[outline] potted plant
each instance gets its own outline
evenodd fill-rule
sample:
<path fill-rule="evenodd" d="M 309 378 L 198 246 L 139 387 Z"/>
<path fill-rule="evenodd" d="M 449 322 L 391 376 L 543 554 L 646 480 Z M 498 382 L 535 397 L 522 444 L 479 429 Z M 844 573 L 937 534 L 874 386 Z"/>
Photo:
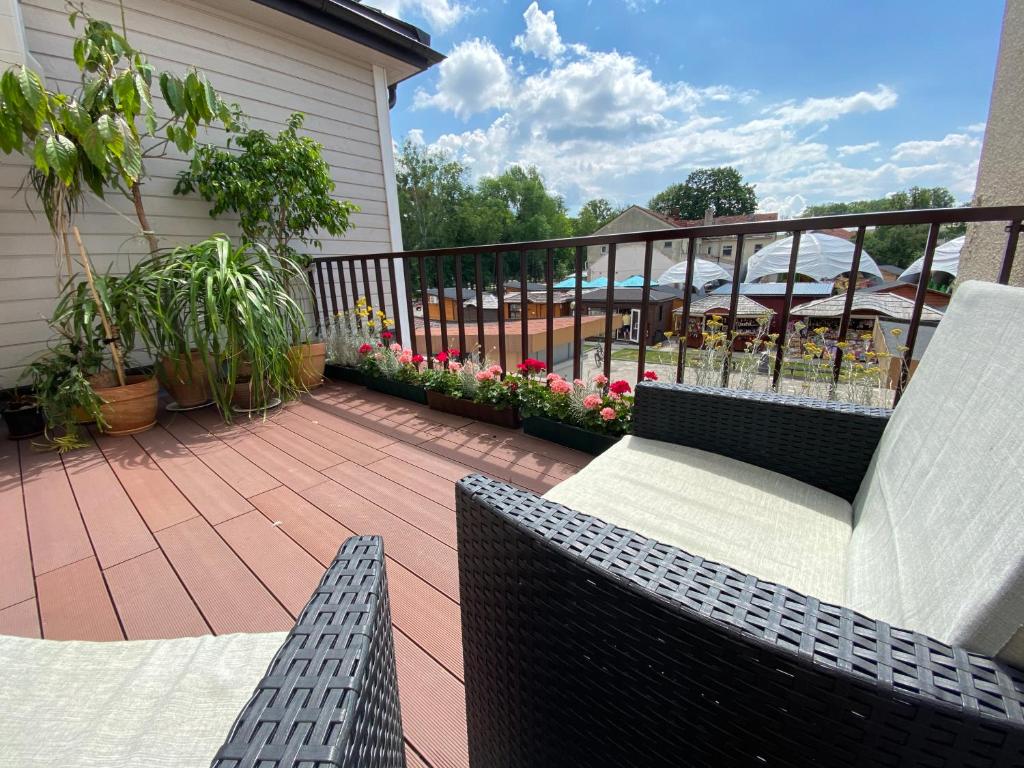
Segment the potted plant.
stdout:
<path fill-rule="evenodd" d="M 22 376 L 28 380 L 35 399 L 43 410 L 46 434 L 55 448 L 61 452 L 85 446 L 79 432 L 79 423 L 94 422 L 100 426 L 104 426 L 104 416 L 101 410 L 102 402 L 90 382 L 88 371 L 99 367 L 99 355 L 95 350 L 85 349 L 78 343 L 63 340 L 52 344 L 49 349 L 27 366 Z"/>
<path fill-rule="evenodd" d="M 329 164 L 322 157 L 322 145 L 310 137 L 297 135 L 304 122 L 303 113 L 292 113 L 284 129 L 275 136 L 263 131 L 242 127 L 237 136 L 228 138 L 226 147 L 205 145 L 198 148 L 189 168 L 181 173 L 175 189 L 176 194 L 198 193 L 212 205 L 209 215 L 217 216 L 227 212 L 237 214 L 244 239 L 253 243 L 262 243 L 278 260 L 291 260 L 303 271 L 308 268 L 309 258 L 294 247 L 295 242 L 321 249 L 317 233 L 322 232 L 340 238 L 352 225 L 349 217 L 360 209 L 352 203 L 333 198 L 335 187 Z M 320 385 L 324 374 L 326 344 L 324 340 L 313 341 L 310 334 L 302 332 L 293 341 L 292 358 L 296 379 L 307 389 Z M 308 282 L 302 273 L 287 285 L 292 294 L 308 292 Z"/>
<path fill-rule="evenodd" d="M 427 400 L 430 408 L 509 428 L 517 428 L 520 423 L 516 395 L 518 383 L 515 379 L 502 380 L 502 368 L 497 365 L 481 365 L 472 360 L 460 361 L 459 350 L 452 349 L 438 353 L 433 360 L 431 368 L 424 373 L 423 379 L 427 392 Z"/>
<path fill-rule="evenodd" d="M 374 343 L 366 342 L 360 346 L 358 352 L 361 357 L 360 370 L 364 377 L 363 381 L 370 389 L 422 404 L 427 404 L 427 393 L 422 383 L 424 358 L 394 342 L 392 332 L 386 328 L 380 332 L 380 340 Z M 377 328 L 383 318 L 381 312 L 376 321 Z"/>
<path fill-rule="evenodd" d="M 327 361 L 324 372 L 329 378 L 365 385 L 368 378 L 362 367 L 364 353 L 359 350 L 375 347 L 380 341 L 379 335 L 375 332 L 375 324 L 370 322 L 372 308 L 368 306 L 365 297 L 360 297 L 354 308 L 339 313 L 332 319 L 327 327 Z M 392 325 L 388 324 L 384 328 L 389 330 Z"/>
<path fill-rule="evenodd" d="M 35 396 L 15 390 L 13 394 L 2 407 L 2 416 L 8 430 L 8 438 L 16 440 L 35 437 L 43 433 L 45 429 L 45 423 L 43 410 Z"/>
<path fill-rule="evenodd" d="M 278 259 L 261 244 L 233 245 L 226 235 L 219 234 L 193 245 L 183 246 L 153 259 L 148 273 L 160 294 L 168 298 L 164 313 L 180 325 L 180 337 L 194 344 L 206 375 L 210 395 L 227 422 L 231 420 L 234 406 L 246 411 L 267 409 L 281 396 L 290 397 L 300 391 L 290 353 L 292 342 L 304 323 L 302 311 L 286 287 L 289 280 L 302 272 L 290 259 Z"/>
<path fill-rule="evenodd" d="M 544 375 L 543 365 L 536 361 L 527 360 L 520 367 L 521 381 L 517 391 L 523 418 L 523 432 L 593 455 L 598 455 L 610 447 L 629 431 L 633 399 L 631 386 L 624 380 L 611 382 L 602 374 L 596 374 L 589 382 L 579 379 L 570 382 L 555 373 Z M 654 380 L 658 377 L 652 370 L 645 373 L 646 380 Z"/>

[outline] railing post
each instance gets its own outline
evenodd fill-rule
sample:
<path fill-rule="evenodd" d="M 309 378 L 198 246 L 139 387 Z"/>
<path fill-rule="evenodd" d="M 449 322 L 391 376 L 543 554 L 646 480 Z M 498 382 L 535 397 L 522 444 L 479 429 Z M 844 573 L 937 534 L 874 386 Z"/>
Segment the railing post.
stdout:
<path fill-rule="evenodd" d="M 421 293 L 421 302 L 424 328 L 426 357 L 429 365 L 433 356 L 432 322 L 430 317 L 429 302 L 429 295 L 427 291 L 427 283 L 424 257 L 420 256 L 418 259 L 418 265 Z"/>
<path fill-rule="evenodd" d="M 685 279 L 682 313 L 682 333 L 678 340 L 678 351 L 676 377 L 676 383 L 682 383 L 684 379 L 688 344 L 689 314 L 692 296 L 692 288 L 696 254 L 696 241 L 695 237 L 689 237 L 687 248 L 687 265 Z"/>
<path fill-rule="evenodd" d="M 844 342 L 849 332 L 852 311 L 852 307 L 857 286 L 857 274 L 858 276 L 866 229 L 865 227 L 859 227 L 857 231 L 848 284 L 837 342 Z M 832 387 L 832 393 L 833 399 L 839 381 L 843 360 L 843 349 L 837 346 L 833 364 Z"/>
<path fill-rule="evenodd" d="M 574 289 L 573 320 L 573 378 L 577 379 L 582 377 L 582 330 L 581 326 L 583 267 L 584 246 L 577 246 L 575 250 L 575 268 L 576 279 Z"/>
<path fill-rule="evenodd" d="M 523 363 L 530 355 L 528 329 L 528 286 L 527 253 L 524 249 L 519 251 L 520 275 L 520 290 L 519 294 L 520 306 L 521 354 Z"/>
<path fill-rule="evenodd" d="M 498 338 L 499 348 L 499 364 L 503 371 L 507 371 L 507 354 L 505 332 L 505 319 L 504 314 L 505 310 L 504 291 L 504 254 L 500 252 L 495 252 L 495 272 L 497 303 Z"/>
<path fill-rule="evenodd" d="M 445 305 L 444 285 L 445 285 L 443 257 L 439 255 L 435 258 L 436 280 L 438 295 L 439 319 L 440 324 L 441 346 L 442 351 L 446 351 L 450 348 L 447 327 L 447 316 Z M 459 350 L 460 354 L 464 350 Z"/>
<path fill-rule="evenodd" d="M 401 306 L 399 302 L 398 285 L 398 272 L 396 269 L 394 256 L 389 256 L 387 260 L 392 306 L 391 316 L 394 321 L 394 325 L 397 343 L 406 346 L 407 335 L 403 329 Z"/>
<path fill-rule="evenodd" d="M 642 381 L 646 362 L 647 330 L 649 314 L 649 305 L 651 285 L 651 275 L 653 255 L 653 240 L 647 240 L 645 246 L 642 295 L 640 314 L 640 330 L 638 336 L 639 345 L 637 363 L 637 382 Z"/>
<path fill-rule="evenodd" d="M 733 351 L 733 343 L 732 334 L 734 329 L 738 305 L 740 285 L 740 278 L 742 267 L 742 254 L 744 242 L 744 234 L 737 234 L 737 241 L 734 261 L 733 280 L 730 305 L 725 332 L 727 348 L 724 358 L 721 382 L 721 387 L 728 387 Z"/>
<path fill-rule="evenodd" d="M 328 260 L 325 264 L 326 275 L 330 296 L 330 316 L 335 316 L 338 312 L 338 305 L 336 291 L 333 274 L 333 260 Z M 328 316 L 325 306 L 325 316 Z"/>
<path fill-rule="evenodd" d="M 932 265 L 940 228 L 940 224 L 932 223 L 929 228 L 925 251 L 922 264 L 922 269 L 918 284 L 911 318 L 908 330 L 903 362 L 901 367 L 900 376 L 894 395 L 893 408 L 897 405 L 908 382 L 913 355 L 928 287 Z"/>
<path fill-rule="evenodd" d="M 479 349 L 479 362 L 482 366 L 486 360 L 486 353 L 484 317 L 483 282 L 481 258 L 480 254 L 474 254 L 476 300 L 477 304 L 477 337 Z"/>
<path fill-rule="evenodd" d="M 616 243 L 611 243 L 608 248 L 606 297 L 605 308 L 605 328 L 603 374 L 610 379 L 611 373 L 612 333 L 612 314 L 614 306 L 614 292 L 616 249 Z"/>
<path fill-rule="evenodd" d="M 459 348 L 463 355 L 468 354 L 466 347 L 466 336 L 464 318 L 462 275 L 462 262 L 461 255 L 455 254 L 455 276 L 456 308 L 457 324 L 459 343 Z"/>
<path fill-rule="evenodd" d="M 326 323 L 321 327 L 321 315 L 316 297 L 315 288 L 315 281 L 313 273 L 314 268 L 319 270 L 319 261 L 314 261 L 307 269 L 307 278 L 312 305 L 314 320 L 314 325 L 317 333 L 322 336 L 326 335 Z"/>
<path fill-rule="evenodd" d="M 554 358 L 554 347 L 553 280 L 553 266 L 554 250 L 550 248 L 546 251 L 545 267 L 546 285 L 546 361 L 549 371 L 553 371 L 555 363 Z"/>
<path fill-rule="evenodd" d="M 775 360 L 772 375 L 772 389 L 778 390 L 786 348 L 788 331 L 788 325 L 791 312 L 793 293 L 802 232 L 797 230 L 792 233 L 793 240 L 787 274 L 786 291 L 781 319 Z"/>
<path fill-rule="evenodd" d="M 1008 285 L 1014 263 L 1021 226 L 1021 219 L 1012 220 L 1007 229 L 1008 234 L 1006 246 L 1001 264 L 997 282 L 1004 285 Z"/>

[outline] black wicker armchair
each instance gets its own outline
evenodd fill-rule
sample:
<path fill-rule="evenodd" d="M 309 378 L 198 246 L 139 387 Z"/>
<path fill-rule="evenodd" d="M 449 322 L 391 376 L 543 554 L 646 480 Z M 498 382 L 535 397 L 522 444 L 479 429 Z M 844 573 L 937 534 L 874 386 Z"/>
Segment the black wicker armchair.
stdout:
<path fill-rule="evenodd" d="M 457 487 L 459 566 L 471 763 L 476 766 L 988 766 L 1024 766 L 1024 673 L 995 661 L 764 581 L 570 509 L 504 483 L 473 474 Z M 638 435 L 723 453 L 810 482 L 848 500 L 852 499 L 888 419 L 888 411 L 786 397 L 668 385 L 643 385 L 638 388 L 634 427 Z M 786 450 L 810 434 L 817 436 L 817 450 L 841 458 L 841 471 L 823 479 Z"/>
<path fill-rule="evenodd" d="M 231 729 L 231 734 L 214 759 L 213 768 L 405 768 L 405 761 L 392 632 L 382 540 L 374 535 L 348 538 L 269 666 L 267 673 Z"/>

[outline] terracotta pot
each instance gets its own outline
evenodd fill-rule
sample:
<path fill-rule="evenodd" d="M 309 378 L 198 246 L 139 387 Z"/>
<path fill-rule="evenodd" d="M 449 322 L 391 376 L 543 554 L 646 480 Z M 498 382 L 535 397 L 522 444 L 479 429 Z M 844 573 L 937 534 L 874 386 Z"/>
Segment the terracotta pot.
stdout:
<path fill-rule="evenodd" d="M 268 391 L 269 387 L 263 387 L 263 392 L 257 391 L 248 377 L 239 377 L 233 390 L 231 403 L 236 409 L 247 411 L 258 410 L 265 407 L 274 400 L 274 395 Z"/>
<path fill-rule="evenodd" d="M 156 424 L 159 386 L 156 377 L 141 375 L 126 376 L 126 386 L 94 387 L 96 393 L 104 403 L 100 409 L 107 424 L 104 433 L 115 436 L 129 435 L 147 430 Z"/>
<path fill-rule="evenodd" d="M 186 408 L 195 407 L 210 402 L 210 394 L 206 368 L 202 355 L 198 350 L 192 350 L 190 354 L 191 369 L 183 355 L 162 358 L 161 363 L 162 380 L 179 407 Z"/>
<path fill-rule="evenodd" d="M 295 374 L 296 381 L 306 390 L 310 390 L 320 386 L 323 382 L 326 360 L 326 342 L 315 342 L 296 345 L 291 348 L 289 355 Z"/>
<path fill-rule="evenodd" d="M 103 371 L 88 377 L 88 380 L 93 389 L 97 391 L 102 388 L 108 388 L 117 386 L 116 374 L 111 371 Z M 94 419 L 80 406 L 75 406 L 72 412 L 72 417 L 75 424 L 84 425 L 93 423 Z"/>

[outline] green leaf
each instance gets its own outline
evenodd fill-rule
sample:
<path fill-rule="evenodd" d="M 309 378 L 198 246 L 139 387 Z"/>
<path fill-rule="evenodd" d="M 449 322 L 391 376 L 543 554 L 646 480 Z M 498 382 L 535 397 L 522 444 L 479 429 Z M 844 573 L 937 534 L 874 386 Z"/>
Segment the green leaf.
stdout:
<path fill-rule="evenodd" d="M 77 38 L 73 45 L 73 57 L 77 67 L 81 70 L 84 70 L 86 65 L 86 50 L 87 40 L 84 38 Z"/>
<path fill-rule="evenodd" d="M 123 150 L 120 155 L 121 165 L 125 179 L 130 185 L 138 181 L 142 174 L 142 155 L 141 148 L 138 138 L 130 124 L 118 116 L 117 120 L 123 142 Z"/>
<path fill-rule="evenodd" d="M 144 76 L 136 72 L 134 76 L 136 89 L 141 100 L 144 114 L 144 120 L 147 132 L 151 135 L 155 135 L 157 128 L 156 114 L 152 102 L 151 94 L 149 86 Z"/>
<path fill-rule="evenodd" d="M 33 160 L 36 168 L 43 174 L 47 174 L 50 170 L 46 154 L 46 137 L 40 136 L 35 143 L 33 154 Z"/>
<path fill-rule="evenodd" d="M 206 100 L 206 93 L 202 82 L 195 72 L 190 72 L 186 78 L 185 85 L 189 115 L 196 124 L 207 121 L 213 117 L 212 113 L 208 112 Z"/>
<path fill-rule="evenodd" d="M 65 136 L 58 134 L 48 136 L 45 142 L 45 157 L 50 166 L 65 185 L 70 185 L 74 177 L 77 158 L 77 150 L 73 142 Z"/>
<path fill-rule="evenodd" d="M 74 101 L 70 101 L 62 108 L 61 115 L 62 122 L 72 135 L 79 137 L 83 135 L 92 125 L 92 120 L 78 102 Z"/>
<path fill-rule="evenodd" d="M 127 117 L 132 118 L 139 112 L 139 96 L 137 92 L 135 80 L 132 73 L 126 71 L 120 75 L 114 80 L 113 89 L 115 103 Z"/>
<path fill-rule="evenodd" d="M 164 99 L 175 116 L 181 116 L 186 112 L 187 108 L 184 92 L 184 87 L 180 79 L 175 76 L 165 72 L 160 74 L 160 88 Z"/>
<path fill-rule="evenodd" d="M 82 105 L 88 111 L 92 110 L 100 91 L 104 84 L 104 80 L 95 79 L 87 82 L 83 90 L 82 97 Z"/>
<path fill-rule="evenodd" d="M 204 75 L 200 80 L 205 100 L 206 121 L 212 120 L 217 115 L 217 109 L 218 99 L 215 91 Z"/>
<path fill-rule="evenodd" d="M 41 80 L 37 74 L 26 67 L 21 67 L 17 76 L 20 90 L 25 100 L 33 111 L 38 110 L 45 100 L 45 90 Z"/>
<path fill-rule="evenodd" d="M 107 154 L 107 141 L 102 134 L 97 121 L 81 134 L 80 141 L 87 157 L 100 173 L 105 173 L 108 165 Z M 109 118 L 105 115 L 99 119 Z"/>

